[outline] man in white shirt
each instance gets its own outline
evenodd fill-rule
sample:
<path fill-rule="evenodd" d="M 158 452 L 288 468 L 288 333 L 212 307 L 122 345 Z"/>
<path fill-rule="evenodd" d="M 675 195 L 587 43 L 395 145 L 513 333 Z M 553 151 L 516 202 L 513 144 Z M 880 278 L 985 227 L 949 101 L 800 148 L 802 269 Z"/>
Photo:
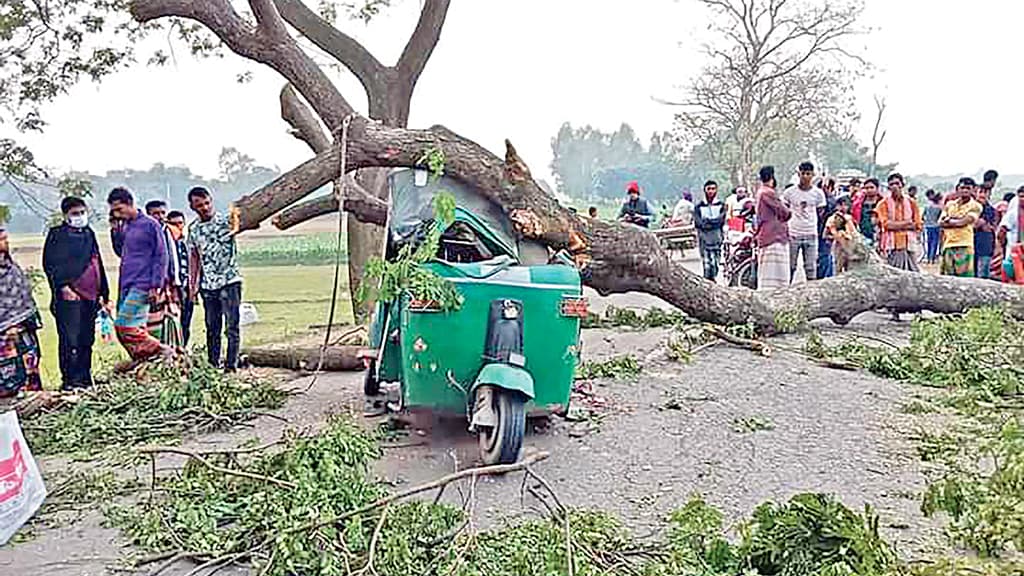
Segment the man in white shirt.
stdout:
<path fill-rule="evenodd" d="M 683 196 L 677 203 L 674 208 L 671 221 L 674 226 L 688 226 L 694 224 L 694 206 L 689 192 L 683 192 Z"/>
<path fill-rule="evenodd" d="M 790 259 L 791 283 L 795 274 L 798 255 L 802 253 L 805 273 L 808 282 L 816 279 L 818 252 L 818 220 L 827 205 L 825 193 L 813 183 L 815 172 L 812 162 L 802 162 L 798 169 L 799 180 L 797 184 L 786 189 L 782 196 L 783 201 L 791 210 L 792 216 L 788 223 L 790 238 Z"/>

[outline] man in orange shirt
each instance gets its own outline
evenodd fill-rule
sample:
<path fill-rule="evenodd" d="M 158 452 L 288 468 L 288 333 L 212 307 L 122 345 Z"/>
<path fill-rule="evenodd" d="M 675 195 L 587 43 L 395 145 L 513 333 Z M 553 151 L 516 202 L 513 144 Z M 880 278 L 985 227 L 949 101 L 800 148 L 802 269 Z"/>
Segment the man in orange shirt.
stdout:
<path fill-rule="evenodd" d="M 889 194 L 878 202 L 875 211 L 878 220 L 880 236 L 879 246 L 888 264 L 896 268 L 909 271 L 918 271 L 916 260 L 910 249 L 916 244 L 917 236 L 923 229 L 923 223 L 921 213 L 915 201 L 904 193 L 904 177 L 898 173 L 893 173 L 887 179 Z"/>

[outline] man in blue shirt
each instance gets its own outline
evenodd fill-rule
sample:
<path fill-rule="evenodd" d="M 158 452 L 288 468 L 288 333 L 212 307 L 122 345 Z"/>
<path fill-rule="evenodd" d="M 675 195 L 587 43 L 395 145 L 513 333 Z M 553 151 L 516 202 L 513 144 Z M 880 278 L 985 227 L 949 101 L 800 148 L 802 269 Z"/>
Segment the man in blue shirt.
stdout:
<path fill-rule="evenodd" d="M 135 205 L 133 196 L 127 189 L 118 187 L 112 190 L 108 196 L 111 219 L 111 233 L 116 254 L 121 258 L 119 281 L 119 297 L 115 327 L 118 338 L 134 361 L 142 361 L 160 354 L 171 357 L 174 350 L 164 345 L 147 331 L 150 304 L 160 301 L 165 287 L 168 258 L 164 232 L 157 221 L 142 213 Z"/>
<path fill-rule="evenodd" d="M 976 278 L 991 279 L 991 264 L 995 248 L 995 233 L 999 223 L 997 212 L 990 202 L 991 193 L 995 186 L 998 174 L 995 170 L 988 170 L 983 177 L 983 182 L 976 194 L 976 201 L 983 206 L 981 216 L 975 223 L 974 237 L 975 273 Z"/>

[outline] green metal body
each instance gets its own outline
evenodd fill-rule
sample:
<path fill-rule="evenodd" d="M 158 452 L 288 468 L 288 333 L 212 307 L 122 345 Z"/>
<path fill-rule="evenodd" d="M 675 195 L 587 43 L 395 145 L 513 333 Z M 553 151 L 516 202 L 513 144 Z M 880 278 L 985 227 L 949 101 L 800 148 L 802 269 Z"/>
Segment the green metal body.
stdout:
<path fill-rule="evenodd" d="M 459 310 L 448 312 L 411 310 L 406 301 L 385 303 L 378 306 L 371 335 L 371 345 L 379 350 L 379 381 L 400 381 L 404 408 L 428 408 L 437 412 L 465 414 L 470 393 L 478 383 L 487 383 L 520 391 L 533 400 L 527 410 L 567 409 L 579 348 L 579 318 L 562 316 L 560 307 L 564 297 L 580 297 L 582 293 L 580 277 L 575 267 L 562 265 L 522 266 L 508 260 L 469 264 L 430 263 L 425 266 L 453 282 L 465 299 Z M 514 299 L 523 303 L 523 354 L 527 360 L 521 370 L 511 366 L 489 364 L 483 359 L 490 303 L 501 299 Z"/>

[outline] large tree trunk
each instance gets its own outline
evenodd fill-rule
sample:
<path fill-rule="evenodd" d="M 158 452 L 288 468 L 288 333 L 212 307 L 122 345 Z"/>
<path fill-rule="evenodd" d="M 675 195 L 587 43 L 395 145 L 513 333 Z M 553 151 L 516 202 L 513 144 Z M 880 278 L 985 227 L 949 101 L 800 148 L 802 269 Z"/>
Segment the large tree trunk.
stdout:
<path fill-rule="evenodd" d="M 944 277 L 900 271 L 881 264 L 877 258 L 861 258 L 855 269 L 838 277 L 798 285 L 782 290 L 762 292 L 721 287 L 687 270 L 661 250 L 656 238 L 648 230 L 623 224 L 594 221 L 571 212 L 538 187 L 510 144 L 504 161 L 474 143 L 439 126 L 426 130 L 396 129 L 359 119 L 351 127 L 347 164 L 353 170 L 368 166 L 414 166 L 430 150 L 440 150 L 446 157 L 445 173 L 472 185 L 504 209 L 522 236 L 539 240 L 554 249 L 571 252 L 581 269 L 586 283 L 603 294 L 639 291 L 658 296 L 696 319 L 722 324 L 750 324 L 767 333 L 791 330 L 811 319 L 828 318 L 843 324 L 859 313 L 886 308 L 901 311 L 958 312 L 974 306 L 1005 304 L 1016 314 L 1024 317 L 1024 292 L 1016 287 L 983 280 Z M 243 228 L 253 228 L 262 219 L 302 197 L 336 175 L 340 148 L 336 145 L 262 189 L 236 202 Z"/>
<path fill-rule="evenodd" d="M 349 291 L 352 296 L 353 315 L 356 323 L 362 323 L 368 318 L 374 304 L 372 300 L 362 294 L 361 288 L 367 264 L 370 258 L 383 256 L 384 230 L 382 223 L 370 223 L 351 211 L 346 214 L 348 257 Z M 361 185 L 373 195 L 385 202 L 387 197 L 387 171 L 383 169 L 363 169 L 356 176 Z"/>

